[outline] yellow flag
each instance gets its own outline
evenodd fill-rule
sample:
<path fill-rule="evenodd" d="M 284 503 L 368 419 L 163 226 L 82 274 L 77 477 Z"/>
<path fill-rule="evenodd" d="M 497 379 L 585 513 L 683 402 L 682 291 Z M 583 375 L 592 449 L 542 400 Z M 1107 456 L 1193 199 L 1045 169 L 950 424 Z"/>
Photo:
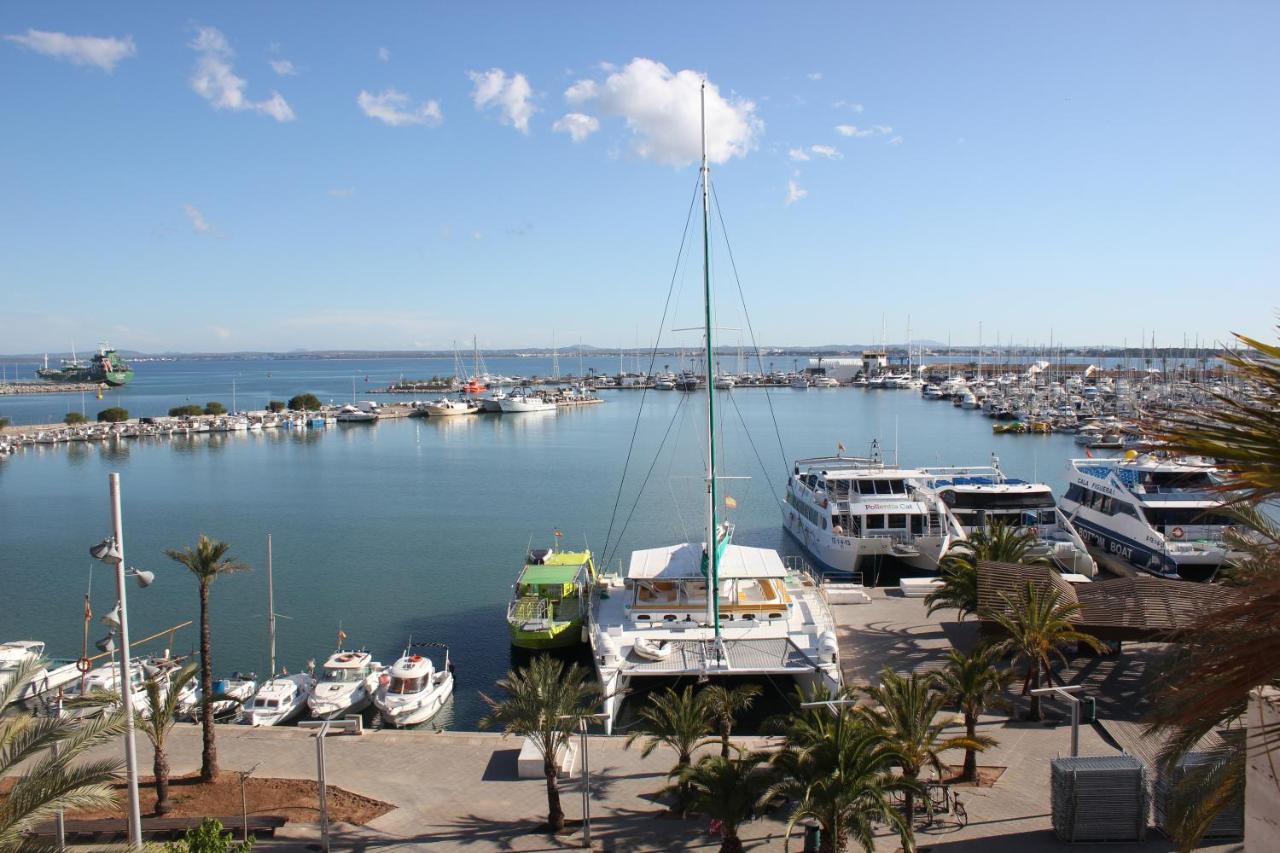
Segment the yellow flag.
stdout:
<path fill-rule="evenodd" d="M 736 500 L 730 496 L 725 496 L 725 503 L 726 507 L 731 508 L 736 508 L 737 504 Z"/>

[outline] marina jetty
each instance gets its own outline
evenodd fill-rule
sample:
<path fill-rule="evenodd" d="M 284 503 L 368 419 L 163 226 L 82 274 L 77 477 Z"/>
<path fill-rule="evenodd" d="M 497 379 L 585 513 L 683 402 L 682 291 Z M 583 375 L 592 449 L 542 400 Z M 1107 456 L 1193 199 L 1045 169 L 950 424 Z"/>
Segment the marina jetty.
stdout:
<path fill-rule="evenodd" d="M 0 383 L 0 396 L 11 395 L 43 394 L 73 392 L 82 392 L 95 393 L 99 390 L 100 384 L 92 382 L 74 382 L 58 383 L 42 381 L 31 381 L 29 382 L 8 382 Z"/>

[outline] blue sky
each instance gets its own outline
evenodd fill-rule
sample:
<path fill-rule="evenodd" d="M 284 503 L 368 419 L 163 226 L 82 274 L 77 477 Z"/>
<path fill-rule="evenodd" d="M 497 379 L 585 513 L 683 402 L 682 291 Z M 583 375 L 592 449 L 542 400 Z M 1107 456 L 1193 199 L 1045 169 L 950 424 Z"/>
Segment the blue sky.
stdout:
<path fill-rule="evenodd" d="M 0 7 L 0 295 L 0 353 L 86 348 L 101 339 L 139 351 L 445 347 L 476 334 L 485 346 L 616 345 L 650 341 L 658 324 L 697 170 L 686 158 L 697 136 L 691 99 L 702 72 L 713 87 L 713 175 L 759 342 L 820 345 L 906 336 L 974 343 L 982 321 L 984 340 L 1116 344 L 1156 333 L 1158 343 L 1220 339 L 1232 330 L 1271 336 L 1280 299 L 1280 85 L 1280 5 L 1272 3 L 874 4 L 468 4 L 290 5 L 58 4 L 11 2 Z M 722 244 L 715 251 L 721 325 L 745 327 Z M 670 329 L 697 321 L 697 256 L 685 265 Z"/>

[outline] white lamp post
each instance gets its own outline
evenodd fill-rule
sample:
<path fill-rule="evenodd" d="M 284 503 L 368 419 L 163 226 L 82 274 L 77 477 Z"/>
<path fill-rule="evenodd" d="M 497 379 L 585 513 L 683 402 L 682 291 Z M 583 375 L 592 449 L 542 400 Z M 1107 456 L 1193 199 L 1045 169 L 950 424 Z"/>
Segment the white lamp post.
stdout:
<path fill-rule="evenodd" d="M 154 581 L 154 573 L 125 568 L 119 474 L 114 472 L 109 475 L 112 526 L 113 534 L 88 550 L 93 557 L 115 568 L 118 603 L 103 619 L 112 631 L 119 634 L 121 667 L 119 681 L 123 713 L 125 717 L 125 754 L 128 794 L 129 846 L 136 850 L 142 850 L 142 839 L 131 672 L 130 647 L 125 577 L 133 576 L 144 589 Z M 106 652 L 115 644 L 113 638 L 109 636 L 97 645 Z"/>
<path fill-rule="evenodd" d="M 1055 694 L 1060 698 L 1068 701 L 1071 707 L 1071 757 L 1077 757 L 1079 753 L 1079 728 L 1081 699 L 1073 694 L 1084 689 L 1083 685 L 1054 686 L 1034 689 L 1029 692 L 1035 695 Z"/>
<path fill-rule="evenodd" d="M 573 719 L 579 722 L 581 738 L 583 761 L 583 805 L 584 847 L 591 849 L 590 810 L 590 774 L 588 758 L 588 744 L 587 729 L 590 720 L 597 719 L 607 720 L 611 716 L 606 713 L 583 715 L 561 715 L 558 719 Z"/>

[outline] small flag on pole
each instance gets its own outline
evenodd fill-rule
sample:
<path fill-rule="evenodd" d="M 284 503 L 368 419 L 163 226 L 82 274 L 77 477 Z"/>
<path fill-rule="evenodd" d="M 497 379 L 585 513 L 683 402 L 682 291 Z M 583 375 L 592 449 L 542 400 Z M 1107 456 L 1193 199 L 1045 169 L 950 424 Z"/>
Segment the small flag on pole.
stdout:
<path fill-rule="evenodd" d="M 735 499 L 731 496 L 725 496 L 725 503 L 726 507 L 732 509 L 737 507 L 737 503 Z"/>
<path fill-rule="evenodd" d="M 838 453 L 842 454 L 845 450 L 845 447 L 842 442 L 838 442 L 837 449 L 838 447 Z"/>
<path fill-rule="evenodd" d="M 84 616 L 86 623 L 92 620 L 92 614 L 89 596 L 86 594 L 84 602 Z"/>
<path fill-rule="evenodd" d="M 554 531 L 554 535 L 557 539 L 562 538 L 563 534 L 562 533 L 559 529 L 555 529 Z"/>
<path fill-rule="evenodd" d="M 343 642 L 348 638 L 345 632 L 340 628 L 337 635 L 339 644 Z"/>
<path fill-rule="evenodd" d="M 1091 451 L 1087 446 L 1085 449 L 1086 457 L 1091 458 L 1093 458 L 1093 455 Z"/>

